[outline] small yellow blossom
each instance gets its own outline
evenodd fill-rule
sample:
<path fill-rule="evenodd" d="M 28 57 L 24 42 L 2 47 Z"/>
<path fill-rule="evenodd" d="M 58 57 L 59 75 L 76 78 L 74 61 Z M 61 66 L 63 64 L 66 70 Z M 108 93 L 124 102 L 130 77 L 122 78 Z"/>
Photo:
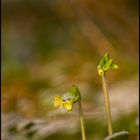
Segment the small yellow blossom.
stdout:
<path fill-rule="evenodd" d="M 104 73 L 103 69 L 99 69 L 98 72 L 99 75 L 103 75 Z"/>
<path fill-rule="evenodd" d="M 73 106 L 73 102 L 71 101 L 66 101 L 64 102 L 63 103 L 63 104 L 67 111 L 70 112 L 72 110 Z"/>
<path fill-rule="evenodd" d="M 62 107 L 63 105 L 63 101 L 61 96 L 55 96 L 54 99 L 54 106 L 57 107 Z"/>

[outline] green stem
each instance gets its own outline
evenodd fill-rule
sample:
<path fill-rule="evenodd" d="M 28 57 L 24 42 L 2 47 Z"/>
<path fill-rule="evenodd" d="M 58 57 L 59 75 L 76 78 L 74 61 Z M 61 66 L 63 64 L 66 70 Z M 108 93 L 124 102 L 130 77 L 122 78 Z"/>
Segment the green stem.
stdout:
<path fill-rule="evenodd" d="M 83 115 L 82 108 L 81 99 L 78 100 L 79 114 L 80 120 L 81 130 L 82 136 L 82 140 L 86 140 L 85 132 L 85 128 L 84 124 Z"/>
<path fill-rule="evenodd" d="M 111 114 L 110 105 L 108 92 L 106 79 L 105 78 L 105 74 L 103 74 L 102 77 L 102 83 L 104 95 L 106 109 L 106 113 L 108 124 L 108 129 L 109 135 L 112 135 L 113 132 L 112 127 L 112 121 Z"/>

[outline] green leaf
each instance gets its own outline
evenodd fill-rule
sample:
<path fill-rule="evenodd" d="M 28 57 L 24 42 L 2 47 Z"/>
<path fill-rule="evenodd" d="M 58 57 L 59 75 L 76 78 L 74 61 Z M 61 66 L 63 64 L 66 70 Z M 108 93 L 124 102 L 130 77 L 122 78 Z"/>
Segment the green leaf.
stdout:
<path fill-rule="evenodd" d="M 127 140 L 129 136 L 129 133 L 126 131 L 123 131 L 115 133 L 110 136 L 107 137 L 103 140 Z"/>
<path fill-rule="evenodd" d="M 106 60 L 110 59 L 109 58 L 109 54 L 107 52 L 105 53 L 103 58 Z"/>
<path fill-rule="evenodd" d="M 109 70 L 111 65 L 113 61 L 112 59 L 108 59 L 108 60 L 104 65 L 104 69 L 105 71 Z"/>
<path fill-rule="evenodd" d="M 73 85 L 69 90 L 69 92 L 68 90 L 69 95 L 73 97 L 72 100 L 74 102 L 75 102 L 82 97 L 80 97 L 80 93 L 79 88 L 75 85 Z"/>

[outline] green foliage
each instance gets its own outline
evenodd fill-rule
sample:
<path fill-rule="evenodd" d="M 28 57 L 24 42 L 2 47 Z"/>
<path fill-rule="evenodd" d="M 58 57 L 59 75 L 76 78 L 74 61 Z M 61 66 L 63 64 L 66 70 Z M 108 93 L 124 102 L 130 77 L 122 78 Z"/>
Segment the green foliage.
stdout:
<path fill-rule="evenodd" d="M 105 72 L 111 69 L 117 69 L 118 67 L 119 66 L 114 63 L 112 58 L 110 58 L 108 53 L 105 53 L 105 55 L 103 57 L 100 61 L 98 67 L 97 65 L 97 70 L 99 75 L 103 75 L 104 73 Z"/>
<path fill-rule="evenodd" d="M 123 114 L 118 118 L 120 119 L 118 119 L 114 122 L 115 126 L 114 124 L 114 130 L 117 131 L 121 128 L 122 129 L 126 130 L 133 134 L 136 134 L 138 131 L 138 127 L 136 123 L 136 119 L 138 116 L 137 112 L 135 111 L 130 114 Z"/>
<path fill-rule="evenodd" d="M 10 127 L 9 125 L 8 132 L 11 134 L 16 134 L 17 132 L 17 126 L 15 125 L 11 125 Z"/>

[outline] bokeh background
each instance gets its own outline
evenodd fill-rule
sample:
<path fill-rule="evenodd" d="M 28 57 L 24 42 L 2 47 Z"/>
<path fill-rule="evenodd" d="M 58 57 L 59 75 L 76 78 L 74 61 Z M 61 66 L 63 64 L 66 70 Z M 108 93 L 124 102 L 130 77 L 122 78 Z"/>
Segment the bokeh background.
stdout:
<path fill-rule="evenodd" d="M 1 114 L 2 120 L 2 130 L 1 132 L 2 140 L 72 140 L 81 140 L 81 136 L 76 103 L 72 112 L 68 113 L 64 110 L 61 111 L 53 106 L 53 99 L 54 95 L 63 95 L 74 83 L 79 87 L 82 95 L 82 102 L 85 120 L 87 140 L 103 140 L 107 135 L 107 124 L 105 114 L 105 109 L 102 90 L 101 79 L 97 73 L 97 64 L 106 51 L 113 57 L 115 63 L 119 65 L 119 69 L 107 73 L 108 86 L 110 98 L 114 132 L 125 130 L 130 132 L 129 140 L 138 140 L 138 126 L 139 124 L 138 117 L 138 55 L 139 45 L 138 38 L 139 23 L 138 14 L 139 6 L 139 0 L 103 0 L 101 1 L 93 0 L 9 0 L 2 0 L 2 22 L 1 26 L 2 30 L 2 34 L 1 38 L 2 42 L 2 82 L 1 86 L 2 110 Z"/>

